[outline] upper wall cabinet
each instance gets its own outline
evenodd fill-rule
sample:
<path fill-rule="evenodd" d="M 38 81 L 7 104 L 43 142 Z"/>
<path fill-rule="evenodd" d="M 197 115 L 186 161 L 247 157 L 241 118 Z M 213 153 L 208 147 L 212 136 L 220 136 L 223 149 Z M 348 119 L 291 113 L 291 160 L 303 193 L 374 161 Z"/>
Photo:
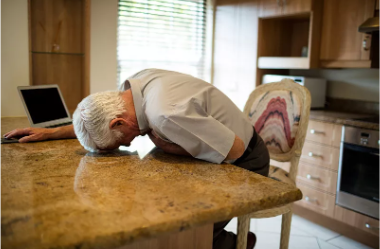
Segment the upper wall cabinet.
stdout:
<path fill-rule="evenodd" d="M 375 6 L 376 5 L 375 0 L 325 0 L 324 2 L 322 28 L 321 53 L 320 52 L 321 67 L 328 68 L 340 67 L 341 68 L 367 68 L 371 67 L 370 53 L 371 41 L 371 34 L 358 33 L 358 26 L 369 18 L 374 16 Z"/>
<path fill-rule="evenodd" d="M 275 15 L 273 10 L 269 16 L 269 11 L 274 1 L 260 1 L 262 13 L 268 14 L 259 18 L 258 47 L 257 53 L 258 55 L 258 68 L 263 69 L 306 69 L 319 67 L 320 39 L 322 8 L 322 2 L 319 0 L 307 1 L 309 0 L 283 0 L 283 4 L 281 8 L 281 15 Z"/>
<path fill-rule="evenodd" d="M 260 6 L 259 17 L 268 17 L 275 16 L 288 15 L 306 12 L 310 12 L 312 8 L 312 0 L 260 0 Z"/>
<path fill-rule="evenodd" d="M 83 98 L 89 94 L 90 23 L 90 0 L 29 0 L 29 30 L 30 70 L 30 85 L 43 85 L 58 84 L 68 109 L 72 113 Z"/>

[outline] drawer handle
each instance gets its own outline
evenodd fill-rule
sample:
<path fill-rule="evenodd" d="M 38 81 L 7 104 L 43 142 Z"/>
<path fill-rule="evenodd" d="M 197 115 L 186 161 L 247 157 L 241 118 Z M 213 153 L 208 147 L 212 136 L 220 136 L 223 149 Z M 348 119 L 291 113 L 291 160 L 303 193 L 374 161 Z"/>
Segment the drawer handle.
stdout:
<path fill-rule="evenodd" d="M 311 152 L 309 152 L 308 155 L 310 157 L 321 157 L 322 159 L 322 156 L 317 154 L 315 154 Z"/>
<path fill-rule="evenodd" d="M 325 132 L 319 131 L 317 131 L 313 129 L 311 129 L 310 132 L 312 134 L 325 134 Z"/>
<path fill-rule="evenodd" d="M 308 179 L 314 180 L 318 180 L 321 178 L 319 177 L 313 176 L 309 174 L 307 174 L 306 177 Z"/>
<path fill-rule="evenodd" d="M 370 225 L 371 224 L 366 223 L 365 226 L 366 228 L 375 230 L 379 230 L 379 227 L 375 227 Z"/>
<path fill-rule="evenodd" d="M 317 198 L 311 198 L 307 196 L 305 196 L 305 200 L 308 202 L 315 203 L 313 202 L 317 202 Z"/>

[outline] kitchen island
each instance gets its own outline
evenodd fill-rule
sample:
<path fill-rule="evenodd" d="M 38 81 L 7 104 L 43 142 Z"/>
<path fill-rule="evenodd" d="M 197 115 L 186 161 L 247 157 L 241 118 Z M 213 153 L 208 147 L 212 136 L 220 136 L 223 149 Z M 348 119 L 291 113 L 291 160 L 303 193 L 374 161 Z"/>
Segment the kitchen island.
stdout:
<path fill-rule="evenodd" d="M 1 144 L 2 182 L 1 194 L 2 222 L 2 248 L 146 248 L 156 243 L 163 243 L 170 240 L 178 243 L 172 248 L 212 248 L 212 223 L 260 210 L 279 206 L 302 199 L 301 191 L 296 187 L 267 178 L 229 164 L 213 164 L 187 157 L 183 157 L 166 154 L 159 149 L 155 149 L 141 160 L 136 153 L 121 150 L 117 150 L 103 154 L 89 153 L 74 139 L 22 144 Z M 2 134 L 16 127 L 28 127 L 27 118 L 2 118 Z"/>

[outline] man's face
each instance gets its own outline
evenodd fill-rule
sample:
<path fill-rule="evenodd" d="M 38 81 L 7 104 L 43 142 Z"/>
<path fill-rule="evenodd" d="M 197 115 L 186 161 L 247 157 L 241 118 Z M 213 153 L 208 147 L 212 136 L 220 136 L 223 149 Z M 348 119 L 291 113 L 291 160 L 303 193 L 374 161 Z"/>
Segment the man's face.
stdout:
<path fill-rule="evenodd" d="M 117 142 L 112 145 L 111 145 L 106 148 L 100 149 L 103 150 L 113 150 L 118 148 L 122 145 L 126 146 L 130 146 L 132 141 L 136 136 L 127 131 L 122 131 L 122 136 Z"/>

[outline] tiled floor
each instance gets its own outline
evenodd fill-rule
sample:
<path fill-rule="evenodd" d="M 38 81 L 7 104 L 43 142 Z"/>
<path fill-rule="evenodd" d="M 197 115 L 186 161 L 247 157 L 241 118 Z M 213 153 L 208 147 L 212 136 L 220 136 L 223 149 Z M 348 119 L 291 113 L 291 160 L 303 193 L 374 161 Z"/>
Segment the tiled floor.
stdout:
<path fill-rule="evenodd" d="M 368 249 L 369 247 L 360 243 L 343 236 L 323 227 L 313 223 L 296 215 L 293 215 L 291 233 L 289 247 L 291 249 Z M 281 221 L 281 216 L 276 216 L 278 217 L 267 219 L 252 219 L 250 225 L 250 230 L 256 234 L 257 238 L 257 243 L 254 249 L 278 249 L 280 241 Z M 236 233 L 237 225 L 237 219 L 235 218 L 227 225 L 226 230 Z"/>

